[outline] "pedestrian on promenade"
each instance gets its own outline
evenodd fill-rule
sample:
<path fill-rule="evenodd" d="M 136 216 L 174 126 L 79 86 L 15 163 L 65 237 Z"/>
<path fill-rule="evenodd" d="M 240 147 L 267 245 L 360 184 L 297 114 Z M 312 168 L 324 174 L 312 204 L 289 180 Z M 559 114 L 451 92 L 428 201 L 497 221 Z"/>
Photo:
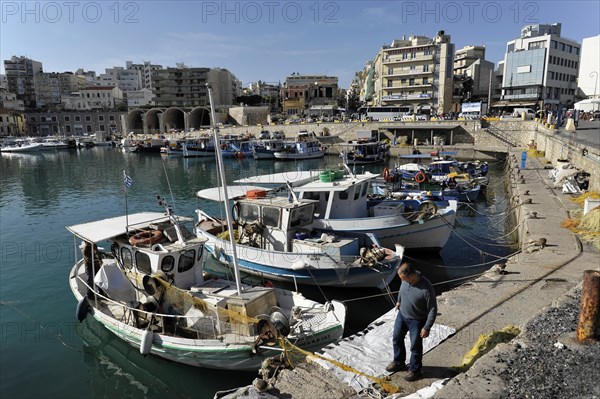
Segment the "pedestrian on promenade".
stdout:
<path fill-rule="evenodd" d="M 406 370 L 406 351 L 404 341 L 406 334 L 409 333 L 410 341 L 410 360 L 407 375 L 403 378 L 408 381 L 414 381 L 420 379 L 422 374 L 423 338 L 428 337 L 437 315 L 437 304 L 435 292 L 430 281 L 419 273 L 411 264 L 404 262 L 398 270 L 398 275 L 402 281 L 398 295 L 396 307 L 399 311 L 396 317 L 393 334 L 393 345 L 394 357 L 392 362 L 386 367 L 386 371 L 393 372 Z"/>

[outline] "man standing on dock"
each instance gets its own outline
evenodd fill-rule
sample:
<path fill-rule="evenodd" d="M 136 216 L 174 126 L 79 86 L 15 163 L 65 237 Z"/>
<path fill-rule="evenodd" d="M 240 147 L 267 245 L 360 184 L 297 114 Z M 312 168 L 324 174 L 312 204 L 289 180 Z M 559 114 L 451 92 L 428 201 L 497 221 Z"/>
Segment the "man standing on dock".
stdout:
<path fill-rule="evenodd" d="M 398 295 L 396 307 L 399 311 L 396 317 L 393 334 L 394 359 L 385 369 L 389 372 L 393 372 L 406 370 L 406 351 L 404 341 L 406 334 L 410 333 L 410 361 L 407 375 L 403 378 L 408 381 L 414 381 L 420 379 L 422 375 L 423 338 L 427 338 L 437 316 L 437 304 L 435 292 L 429 280 L 423 276 L 408 263 L 403 263 L 398 270 L 398 275 L 402 281 Z"/>

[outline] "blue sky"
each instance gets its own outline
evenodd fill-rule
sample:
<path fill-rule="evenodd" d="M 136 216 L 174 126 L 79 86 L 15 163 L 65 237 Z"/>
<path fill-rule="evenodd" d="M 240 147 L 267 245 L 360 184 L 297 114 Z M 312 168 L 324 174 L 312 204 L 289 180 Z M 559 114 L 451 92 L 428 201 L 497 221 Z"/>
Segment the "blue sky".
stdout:
<path fill-rule="evenodd" d="M 2 61 L 14 55 L 23 55 L 42 62 L 45 72 L 75 71 L 79 67 L 102 74 L 107 67 L 124 66 L 127 59 L 137 63 L 147 60 L 165 67 L 181 62 L 193 67 L 223 67 L 235 74 L 244 84 L 259 80 L 270 82 L 284 81 L 290 73 L 337 75 L 341 87 L 347 88 L 355 72 L 362 69 L 366 61 L 372 59 L 381 47 L 404 35 L 426 35 L 432 38 L 439 29 L 451 35 L 457 49 L 467 45 L 487 45 L 487 59 L 496 63 L 503 58 L 506 42 L 518 36 L 523 26 L 532 23 L 562 23 L 562 35 L 577 41 L 600 34 L 600 4 L 599 0 L 581 1 L 280 1 L 275 0 L 230 2 L 214 1 L 7 1 L 1 0 L 0 49 Z M 3 63 L 0 72 L 4 73 Z"/>

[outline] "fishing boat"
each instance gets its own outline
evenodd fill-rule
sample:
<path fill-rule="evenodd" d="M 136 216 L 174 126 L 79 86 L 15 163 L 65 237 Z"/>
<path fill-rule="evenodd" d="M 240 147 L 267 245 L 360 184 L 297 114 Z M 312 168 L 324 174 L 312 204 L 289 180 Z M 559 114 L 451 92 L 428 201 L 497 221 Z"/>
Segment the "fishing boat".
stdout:
<path fill-rule="evenodd" d="M 81 321 L 89 314 L 124 341 L 139 349 L 142 354 L 151 354 L 188 365 L 218 369 L 255 370 L 264 358 L 277 353 L 269 346 L 275 344 L 276 337 L 285 337 L 296 345 L 308 350 L 316 350 L 329 343 L 335 342 L 343 335 L 345 316 L 344 304 L 334 301 L 323 305 L 305 298 L 299 293 L 270 287 L 238 285 L 234 282 L 206 276 L 203 270 L 203 252 L 205 239 L 193 235 L 183 224 L 191 219 L 174 216 L 167 206 L 165 213 L 153 212 L 132 214 L 66 227 L 76 238 L 82 240 L 81 250 L 83 257 L 74 264 L 69 276 L 69 285 L 78 302 L 77 317 Z M 102 251 L 98 245 L 108 242 L 110 251 Z"/>
<path fill-rule="evenodd" d="M 280 139 L 274 139 L 268 138 L 266 139 L 259 139 L 253 147 L 253 156 L 255 160 L 264 159 L 275 159 L 275 153 L 283 151 L 285 148 L 285 141 Z"/>
<path fill-rule="evenodd" d="M 276 159 L 285 160 L 297 160 L 321 158 L 325 156 L 326 150 L 317 139 L 315 135 L 305 130 L 301 130 L 296 140 L 288 144 L 280 151 L 275 152 L 274 155 Z"/>
<path fill-rule="evenodd" d="M 299 199 L 315 201 L 313 228 L 333 234 L 346 234 L 367 233 L 376 239 L 383 246 L 393 250 L 398 244 L 407 249 L 429 249 L 438 250 L 444 247 L 449 237 L 456 218 L 457 200 L 449 200 L 446 206 L 438 206 L 430 201 L 424 201 L 415 209 L 406 209 L 401 202 L 381 204 L 369 201 L 372 190 L 371 186 L 382 176 L 368 172 L 355 175 L 345 163 L 344 169 L 323 171 L 309 179 L 305 178 L 290 184 L 291 188 Z M 245 184 L 252 182 L 256 184 L 285 184 L 277 175 L 263 175 L 237 180 L 238 183 Z"/>
<path fill-rule="evenodd" d="M 186 142 L 182 144 L 182 149 L 183 157 L 187 158 L 194 157 L 215 157 L 215 148 L 213 139 L 209 137 L 201 137 L 196 139 L 190 139 L 186 140 Z"/>
<path fill-rule="evenodd" d="M 235 241 L 240 271 L 258 277 L 295 284 L 342 287 L 385 288 L 394 277 L 403 255 L 403 248 L 398 246 L 393 250 L 383 247 L 375 236 L 358 231 L 348 234 L 317 229 L 314 214 L 318 201 L 295 199 L 291 201 L 286 197 L 276 195 L 259 187 L 235 186 L 230 196 L 234 201 L 234 222 L 230 229 L 222 218 L 213 217 L 200 209 L 196 210 L 198 217 L 196 232 L 198 236 L 207 240 L 206 247 L 209 253 L 226 267 L 232 261 L 233 247 L 229 241 L 232 230 Z M 198 191 L 199 198 L 221 201 L 225 198 L 223 192 L 217 188 Z M 234 189 L 248 189 L 244 193 Z"/>
<path fill-rule="evenodd" d="M 345 162 L 350 165 L 363 165 L 383 162 L 390 156 L 390 147 L 386 142 L 369 139 L 361 139 L 359 140 L 354 140 L 347 143 L 338 144 L 343 151 L 342 155 L 345 159 Z"/>

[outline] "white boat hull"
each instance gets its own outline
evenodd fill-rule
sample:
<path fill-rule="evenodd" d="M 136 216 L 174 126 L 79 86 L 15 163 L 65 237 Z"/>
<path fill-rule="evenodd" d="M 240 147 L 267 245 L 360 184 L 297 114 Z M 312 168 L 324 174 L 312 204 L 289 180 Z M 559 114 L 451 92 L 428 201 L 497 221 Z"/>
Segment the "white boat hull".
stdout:
<path fill-rule="evenodd" d="M 149 354 L 187 365 L 216 369 L 235 370 L 257 370 L 265 358 L 275 356 L 282 352 L 274 350 L 261 350 L 255 355 L 252 351 L 252 346 L 256 337 L 240 334 L 229 334 L 223 339 L 196 339 L 176 337 L 158 332 L 154 332 Z M 341 302 L 331 301 L 334 308 L 333 312 L 329 312 L 327 319 L 322 321 L 324 328 L 310 334 L 305 334 L 295 341 L 290 337 L 294 344 L 307 351 L 315 351 L 330 343 L 337 342 L 343 335 L 345 316 L 345 307 Z M 115 335 L 135 348 L 140 348 L 146 331 L 123 322 L 94 306 L 94 300 L 89 300 L 91 314 L 94 318 Z M 69 278 L 69 283 L 73 293 L 78 302 L 83 299 L 87 288 L 82 282 L 84 273 L 81 261 L 72 268 Z M 277 298 L 289 303 L 303 305 L 303 301 L 310 302 L 305 299 L 300 294 L 294 293 L 293 297 L 288 294 L 282 294 L 287 298 Z"/>
<path fill-rule="evenodd" d="M 236 245 L 239 269 L 248 274 L 262 278 L 294 284 L 343 287 L 368 288 L 383 288 L 389 284 L 395 276 L 402 258 L 390 250 L 387 257 L 382 264 L 372 268 L 355 264 L 356 257 L 349 257 L 343 260 L 337 261 L 326 253 L 320 252 L 287 252 L 267 250 L 248 246 Z M 232 253 L 229 241 L 221 239 L 198 228 L 197 232 L 198 236 L 208 239 L 205 245 L 206 250 L 210 252 L 218 262 L 227 267 L 232 261 Z"/>
<path fill-rule="evenodd" d="M 36 152 L 42 150 L 42 145 L 43 144 L 39 143 L 38 144 L 34 144 L 19 146 L 12 146 L 4 147 L 0 148 L 0 151 L 3 152 L 22 153 L 23 152 Z"/>
<path fill-rule="evenodd" d="M 319 150 L 319 151 L 308 153 L 297 153 L 279 152 L 275 152 L 273 156 L 277 159 L 286 160 L 294 160 L 313 159 L 320 158 L 325 156 L 325 150 Z"/>
<path fill-rule="evenodd" d="M 371 233 L 376 236 L 383 247 L 392 248 L 398 243 L 408 249 L 438 250 L 444 247 L 450 236 L 456 217 L 456 211 L 452 210 L 442 215 L 435 216 L 421 223 L 407 221 L 403 216 L 387 216 L 349 219 L 316 219 L 313 224 L 318 228 L 342 232 L 355 232 Z"/>

